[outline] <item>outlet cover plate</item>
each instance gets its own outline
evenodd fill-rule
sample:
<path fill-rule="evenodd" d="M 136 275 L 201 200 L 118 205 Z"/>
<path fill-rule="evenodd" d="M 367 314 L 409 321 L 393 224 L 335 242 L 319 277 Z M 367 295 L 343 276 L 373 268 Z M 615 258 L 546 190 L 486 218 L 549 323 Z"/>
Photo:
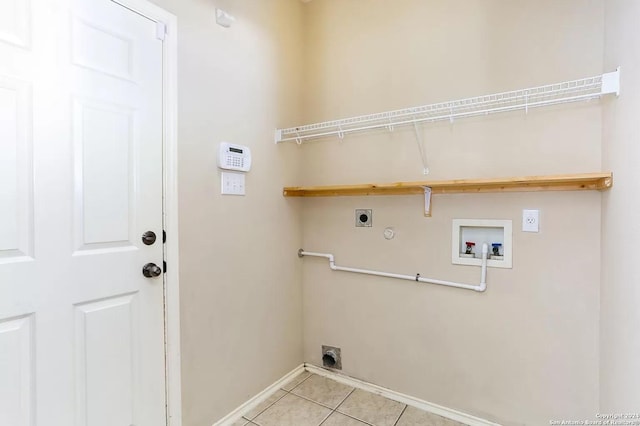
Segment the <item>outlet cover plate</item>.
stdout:
<path fill-rule="evenodd" d="M 539 210 L 527 210 L 523 210 L 522 229 L 523 232 L 531 232 L 535 233 L 539 232 Z"/>

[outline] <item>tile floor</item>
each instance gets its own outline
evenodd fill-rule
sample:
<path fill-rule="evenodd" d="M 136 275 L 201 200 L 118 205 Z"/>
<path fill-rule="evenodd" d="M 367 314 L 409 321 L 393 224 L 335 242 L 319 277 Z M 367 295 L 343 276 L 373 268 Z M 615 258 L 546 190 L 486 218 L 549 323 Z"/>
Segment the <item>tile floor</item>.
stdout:
<path fill-rule="evenodd" d="M 362 390 L 353 388 L 321 376 L 304 372 L 290 381 L 263 403 L 246 413 L 241 420 L 235 422 L 233 426 L 381 426 L 465 426 L 461 423 L 450 420 Z"/>

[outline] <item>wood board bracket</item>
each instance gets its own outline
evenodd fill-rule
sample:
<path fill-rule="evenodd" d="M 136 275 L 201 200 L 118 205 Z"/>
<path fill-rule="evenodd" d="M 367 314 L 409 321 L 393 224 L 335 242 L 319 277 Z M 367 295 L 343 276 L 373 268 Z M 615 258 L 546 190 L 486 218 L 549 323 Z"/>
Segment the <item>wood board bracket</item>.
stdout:
<path fill-rule="evenodd" d="M 430 217 L 432 216 L 431 211 L 431 206 L 432 188 L 430 187 L 426 187 L 426 186 L 422 189 L 424 189 L 424 202 L 425 200 L 424 215 L 426 217 Z"/>

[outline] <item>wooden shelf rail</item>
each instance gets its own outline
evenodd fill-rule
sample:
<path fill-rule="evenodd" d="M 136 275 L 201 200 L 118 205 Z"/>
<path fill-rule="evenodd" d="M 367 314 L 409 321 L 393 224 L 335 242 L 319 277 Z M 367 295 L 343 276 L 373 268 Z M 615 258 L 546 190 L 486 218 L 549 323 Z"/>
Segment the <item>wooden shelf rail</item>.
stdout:
<path fill-rule="evenodd" d="M 343 196 L 396 195 L 425 194 L 425 188 L 430 188 L 432 194 L 479 193 L 506 192 L 561 191 L 594 190 L 607 190 L 613 185 L 613 174 L 609 172 L 596 173 L 498 178 L 405 182 L 373 184 L 293 187 L 285 187 L 282 194 L 286 197 L 320 197 Z"/>

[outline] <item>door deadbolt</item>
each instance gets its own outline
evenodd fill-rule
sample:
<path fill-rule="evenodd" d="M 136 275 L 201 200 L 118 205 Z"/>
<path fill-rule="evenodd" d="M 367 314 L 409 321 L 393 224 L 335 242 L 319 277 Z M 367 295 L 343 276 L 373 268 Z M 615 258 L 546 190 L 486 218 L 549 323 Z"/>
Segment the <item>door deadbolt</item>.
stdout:
<path fill-rule="evenodd" d="M 142 236 L 142 242 L 146 245 L 151 245 L 155 243 L 156 239 L 156 234 L 152 231 L 146 231 Z"/>
<path fill-rule="evenodd" d="M 142 272 L 145 277 L 150 278 L 154 278 L 159 276 L 162 274 L 162 270 L 160 267 L 153 263 L 148 263 L 142 268 Z"/>

